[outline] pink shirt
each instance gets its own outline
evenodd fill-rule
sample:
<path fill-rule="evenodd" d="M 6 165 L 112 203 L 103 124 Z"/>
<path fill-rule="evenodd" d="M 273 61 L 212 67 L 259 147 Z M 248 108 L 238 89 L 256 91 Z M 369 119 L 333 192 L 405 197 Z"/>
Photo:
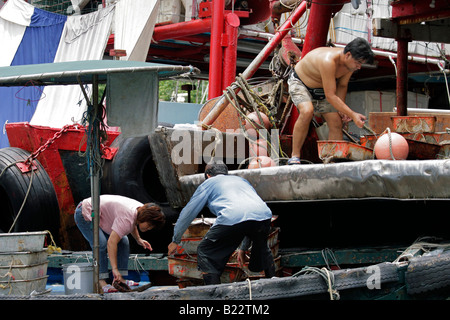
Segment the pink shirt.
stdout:
<path fill-rule="evenodd" d="M 131 233 L 135 228 L 137 216 L 137 208 L 144 205 L 143 204 L 133 199 L 116 195 L 100 195 L 100 216 L 99 227 L 109 235 L 114 230 L 122 239 L 122 237 Z M 82 201 L 82 215 L 86 221 L 92 221 L 91 213 L 92 207 L 91 202 L 91 198 L 88 198 Z"/>

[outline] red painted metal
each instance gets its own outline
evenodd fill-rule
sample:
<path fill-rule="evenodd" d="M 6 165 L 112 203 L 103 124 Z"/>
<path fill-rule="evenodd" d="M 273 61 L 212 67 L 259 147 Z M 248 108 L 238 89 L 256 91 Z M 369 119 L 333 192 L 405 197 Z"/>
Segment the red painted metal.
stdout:
<path fill-rule="evenodd" d="M 211 2 L 207 1 L 203 1 L 205 2 L 201 2 L 197 5 L 199 6 L 199 10 L 198 14 L 199 18 L 207 18 L 212 16 L 212 6 Z"/>
<path fill-rule="evenodd" d="M 305 36 L 305 40 L 302 51 L 302 57 L 312 50 L 318 47 L 325 46 L 326 44 L 330 21 L 332 14 L 337 12 L 342 9 L 343 4 L 350 1 L 344 0 L 340 1 L 330 0 L 323 0 L 325 1 L 312 2 L 309 15 L 307 31 Z"/>
<path fill-rule="evenodd" d="M 302 58 L 310 51 L 318 47 L 324 46 L 326 43 L 329 26 L 329 20 L 331 17 L 332 9 L 332 5 L 326 5 L 318 4 L 314 2 L 311 5 L 308 22 L 307 31 L 305 36 L 305 40 L 302 51 Z M 320 1 L 325 3 L 329 3 L 331 1 Z"/>
<path fill-rule="evenodd" d="M 247 0 L 247 6 L 249 11 L 241 11 L 242 12 L 251 13 L 245 18 L 241 19 L 241 24 L 246 25 L 256 24 L 257 23 L 269 19 L 271 15 L 271 6 L 269 3 L 275 0 Z M 235 5 L 238 2 L 235 0 L 230 2 L 229 6 L 225 9 L 232 10 L 233 4 Z M 239 14 L 240 11 L 234 10 L 234 13 Z"/>
<path fill-rule="evenodd" d="M 391 116 L 393 131 L 400 133 L 410 133 L 408 134 L 419 133 L 421 134 L 426 133 L 434 133 L 435 131 L 437 118 L 434 116 Z"/>
<path fill-rule="evenodd" d="M 238 8 L 240 7 L 235 5 L 237 1 L 229 1 L 229 4 L 225 8 L 225 12 L 231 12 L 243 18 L 241 22 L 243 25 L 254 24 L 266 20 L 270 17 L 271 13 L 271 5 L 269 5 L 269 2 L 278 1 L 276 0 L 246 0 L 246 9 Z M 199 8 L 198 17 L 202 19 L 203 18 L 207 18 L 213 16 L 213 6 L 215 1 L 203 1 L 198 4 Z"/>
<path fill-rule="evenodd" d="M 441 19 L 450 17 L 450 9 L 449 4 L 447 0 L 431 0 L 427 1 L 417 0 L 399 0 L 391 2 L 392 10 L 392 14 L 391 16 L 394 21 L 400 24 L 421 23 L 419 22 Z"/>
<path fill-rule="evenodd" d="M 16 165 L 22 173 L 26 173 L 32 171 L 33 169 L 33 171 L 37 170 L 37 167 L 33 164 L 28 164 L 21 162 L 23 163 L 18 162 L 20 163 L 16 163 Z"/>
<path fill-rule="evenodd" d="M 240 19 L 236 14 L 232 13 L 228 13 L 225 18 L 225 31 L 223 39 L 224 52 L 223 57 L 223 64 L 222 87 L 222 91 L 231 84 L 231 83 L 235 81 L 236 73 L 237 48 L 238 36 L 238 29 L 240 25 Z"/>
<path fill-rule="evenodd" d="M 109 54 L 110 56 L 119 57 L 127 56 L 126 50 L 116 49 L 111 49 L 109 52 Z"/>
<path fill-rule="evenodd" d="M 439 154 L 441 150 L 441 146 L 438 144 L 428 143 L 412 139 L 406 139 L 408 146 L 409 153 L 407 159 L 410 160 L 432 160 L 437 159 Z"/>
<path fill-rule="evenodd" d="M 173 24 L 169 24 L 161 26 L 155 26 L 152 38 L 156 42 L 164 40 L 181 38 L 183 37 L 195 35 L 211 31 L 212 22 L 212 18 L 208 18 L 204 19 L 200 19 L 184 22 Z"/>
<path fill-rule="evenodd" d="M 211 30 L 210 52 L 209 71 L 209 80 L 208 95 L 209 99 L 216 97 L 221 95 L 222 89 L 222 67 L 223 49 L 221 45 L 221 40 L 223 32 L 224 24 L 224 12 L 225 0 L 215 0 L 212 5 L 213 5 L 212 25 Z"/>
<path fill-rule="evenodd" d="M 322 140 L 317 141 L 319 158 L 324 162 L 334 161 L 339 160 L 347 160 L 358 161 L 372 159 L 373 157 L 373 150 L 355 143 L 346 141 Z"/>
<path fill-rule="evenodd" d="M 173 256 L 168 256 L 168 272 L 169 274 L 181 279 L 202 279 L 202 274 L 200 270 L 198 270 L 197 263 L 197 259 L 196 255 L 177 255 Z M 221 276 L 221 283 L 230 283 L 234 282 L 241 281 L 245 275 L 242 269 L 236 266 L 231 265 L 227 263 Z"/>
<path fill-rule="evenodd" d="M 282 44 L 280 49 L 279 54 L 286 65 L 289 65 L 294 64 L 300 59 L 301 55 L 301 51 L 297 45 L 292 41 L 292 37 L 289 34 L 282 40 Z"/>
<path fill-rule="evenodd" d="M 170 46 L 172 47 L 164 49 L 154 48 L 150 49 L 148 54 L 151 55 L 155 55 L 163 57 L 166 57 L 170 59 L 179 60 L 189 60 L 189 57 L 195 58 L 197 55 L 202 54 L 205 52 L 205 48 L 200 46 L 196 47 L 192 47 L 188 48 L 184 47 Z"/>

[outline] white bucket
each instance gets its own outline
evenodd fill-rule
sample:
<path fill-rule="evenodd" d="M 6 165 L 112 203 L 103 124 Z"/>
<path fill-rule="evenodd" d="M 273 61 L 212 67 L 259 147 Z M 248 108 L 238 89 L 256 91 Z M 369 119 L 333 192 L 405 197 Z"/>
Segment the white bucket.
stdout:
<path fill-rule="evenodd" d="M 64 287 L 66 295 L 71 294 L 78 294 L 93 293 L 94 289 L 93 282 L 93 267 L 91 263 L 74 263 L 72 264 L 66 264 L 61 267 L 63 267 Z"/>

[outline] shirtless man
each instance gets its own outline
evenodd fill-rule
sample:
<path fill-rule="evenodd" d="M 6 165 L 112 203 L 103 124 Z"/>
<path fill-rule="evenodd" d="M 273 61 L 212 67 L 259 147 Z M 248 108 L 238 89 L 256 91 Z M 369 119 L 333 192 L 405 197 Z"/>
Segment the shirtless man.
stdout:
<path fill-rule="evenodd" d="M 317 48 L 307 53 L 296 65 L 288 80 L 289 90 L 292 100 L 299 110 L 299 116 L 294 126 L 293 133 L 292 155 L 287 164 L 300 164 L 300 152 L 308 132 L 310 123 L 315 112 L 321 114 L 327 123 L 329 130 L 328 140 L 343 140 L 342 123 L 340 113 L 352 120 L 361 129 L 367 117 L 350 109 L 344 102 L 347 91 L 348 83 L 353 72 L 360 69 L 362 63 L 373 63 L 373 53 L 367 41 L 361 38 L 356 38 L 344 48 L 324 47 Z"/>

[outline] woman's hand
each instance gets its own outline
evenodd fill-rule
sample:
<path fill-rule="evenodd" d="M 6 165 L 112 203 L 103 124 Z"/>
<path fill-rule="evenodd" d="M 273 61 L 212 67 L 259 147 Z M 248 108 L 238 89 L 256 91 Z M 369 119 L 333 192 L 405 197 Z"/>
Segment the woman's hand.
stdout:
<path fill-rule="evenodd" d="M 114 278 L 113 282 L 125 282 L 125 281 L 122 276 L 121 274 L 117 268 L 113 268 L 112 271 Z"/>
<path fill-rule="evenodd" d="M 145 249 L 147 249 L 151 251 L 153 250 L 149 242 L 140 238 L 137 242 L 137 243 Z"/>

